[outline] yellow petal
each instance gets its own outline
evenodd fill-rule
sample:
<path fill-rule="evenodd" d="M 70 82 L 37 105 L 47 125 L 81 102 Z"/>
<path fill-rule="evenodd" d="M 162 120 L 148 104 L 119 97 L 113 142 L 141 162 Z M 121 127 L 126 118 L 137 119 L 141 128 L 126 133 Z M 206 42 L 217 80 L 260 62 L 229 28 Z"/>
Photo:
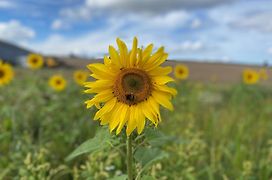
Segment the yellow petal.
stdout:
<path fill-rule="evenodd" d="M 152 52 L 153 48 L 153 44 L 150 44 L 144 49 L 143 54 L 143 60 L 146 61 L 150 56 Z"/>
<path fill-rule="evenodd" d="M 166 93 L 158 91 L 154 91 L 153 93 L 152 91 L 152 95 L 157 102 L 166 108 L 172 111 L 174 109 L 172 104 L 169 99 L 170 99 L 170 95 L 169 95 Z"/>
<path fill-rule="evenodd" d="M 127 66 L 128 50 L 126 44 L 118 38 L 117 39 L 117 44 L 119 48 L 120 54 L 120 61 L 122 66 L 125 67 Z"/>
<path fill-rule="evenodd" d="M 95 80 L 97 81 L 89 82 L 84 83 L 84 86 L 87 88 L 100 88 L 107 89 L 111 87 L 111 85 L 112 87 L 114 82 L 111 80 Z"/>
<path fill-rule="evenodd" d="M 143 67 L 144 68 L 148 69 L 148 68 L 152 67 L 152 64 L 159 59 L 164 55 L 164 47 L 160 47 L 147 61 L 146 59 L 146 62 Z"/>
<path fill-rule="evenodd" d="M 141 134 L 144 128 L 145 124 L 145 117 L 141 110 L 140 110 L 138 106 L 135 108 L 135 116 L 137 124 L 137 130 L 138 134 Z"/>
<path fill-rule="evenodd" d="M 148 72 L 148 74 L 150 74 L 152 76 L 163 76 L 167 75 L 172 72 L 172 67 L 170 66 L 166 66 L 168 67 L 158 67 Z"/>
<path fill-rule="evenodd" d="M 93 78 L 94 76 L 97 79 L 107 79 L 105 80 L 112 79 L 110 80 L 114 79 L 115 75 L 115 74 L 110 71 L 110 70 L 106 65 L 98 63 L 93 63 L 95 64 L 91 64 L 87 66 L 89 70 L 90 69 L 94 74 Z"/>
<path fill-rule="evenodd" d="M 111 114 L 112 113 L 107 113 L 105 114 L 100 118 L 101 122 L 100 120 L 100 125 L 105 125 L 109 123 L 110 122 Z"/>
<path fill-rule="evenodd" d="M 169 76 L 156 76 L 152 78 L 153 82 L 159 85 L 162 85 L 167 83 L 170 82 L 174 81 L 174 79 Z"/>
<path fill-rule="evenodd" d="M 116 103 L 116 106 L 114 107 L 115 111 L 113 111 L 113 113 L 111 117 L 110 124 L 109 123 L 110 132 L 111 132 L 119 125 L 120 121 L 120 116 L 123 109 L 124 108 L 124 104 L 120 103 Z"/>
<path fill-rule="evenodd" d="M 105 102 L 113 98 L 114 96 L 111 89 L 107 89 L 103 91 L 102 91 L 94 96 L 94 98 L 93 98 L 95 102 Z"/>
<path fill-rule="evenodd" d="M 155 124 L 156 127 L 158 123 L 158 122 L 156 118 L 156 115 L 152 108 L 150 108 L 150 103 L 149 105 L 148 101 L 144 101 L 146 102 L 143 102 L 139 104 L 144 115 L 146 117 L 154 124 Z"/>
<path fill-rule="evenodd" d="M 129 119 L 127 125 L 126 132 L 127 136 L 129 136 L 137 126 L 137 124 L 135 120 L 135 106 L 131 106 L 130 109 Z"/>
<path fill-rule="evenodd" d="M 120 122 L 118 127 L 116 131 L 116 135 L 118 135 L 121 131 L 128 119 L 127 120 L 129 113 L 129 107 L 128 105 L 124 105 L 124 106 L 121 112 L 120 113 Z"/>
<path fill-rule="evenodd" d="M 105 114 L 111 111 L 115 105 L 117 100 L 116 98 L 112 98 L 112 99 L 105 103 L 105 104 L 100 110 L 96 112 L 94 119 L 94 120 L 98 120 L 100 118 Z"/>
<path fill-rule="evenodd" d="M 155 84 L 153 86 L 156 90 L 165 92 L 169 93 L 173 96 L 176 96 L 177 94 L 177 90 L 173 88 L 169 87 L 165 85 L 161 85 Z"/>
<path fill-rule="evenodd" d="M 120 58 L 118 53 L 113 46 L 109 46 L 109 50 L 111 61 L 114 65 L 115 64 L 120 68 L 122 68 L 122 64 L 120 62 Z"/>
<path fill-rule="evenodd" d="M 134 37 L 132 51 L 131 49 L 130 60 L 130 67 L 132 67 L 136 65 L 136 61 L 137 49 L 137 45 L 138 41 L 136 37 Z"/>
<path fill-rule="evenodd" d="M 167 60 L 168 56 L 168 54 L 164 53 L 160 56 L 160 57 L 155 60 L 151 62 L 150 60 L 148 64 L 147 62 L 145 69 L 146 71 L 150 71 L 159 66 Z"/>

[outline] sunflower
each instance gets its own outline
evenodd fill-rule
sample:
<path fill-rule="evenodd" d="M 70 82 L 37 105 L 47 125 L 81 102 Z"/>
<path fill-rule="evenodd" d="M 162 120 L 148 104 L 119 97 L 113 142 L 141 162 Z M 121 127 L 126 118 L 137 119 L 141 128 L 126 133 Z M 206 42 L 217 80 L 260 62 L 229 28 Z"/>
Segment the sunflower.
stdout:
<path fill-rule="evenodd" d="M 92 72 L 91 76 L 97 80 L 85 83 L 86 93 L 97 93 L 94 97 L 86 102 L 88 109 L 94 105 L 99 109 L 95 115 L 94 120 L 100 120 L 101 125 L 109 125 L 110 132 L 116 129 L 116 134 L 120 133 L 124 126 L 126 126 L 126 133 L 128 137 L 136 128 L 139 135 L 141 134 L 146 124 L 146 118 L 156 127 L 161 120 L 160 109 L 160 104 L 169 110 L 173 110 L 173 106 L 170 101 L 171 97 L 177 94 L 176 90 L 167 86 L 166 83 L 173 81 L 175 81 L 167 75 L 172 71 L 172 67 L 159 67 L 166 60 L 168 56 L 163 47 L 160 48 L 152 55 L 153 44 L 148 45 L 145 49 L 137 48 L 137 38 L 134 38 L 132 50 L 128 51 L 126 44 L 117 37 L 117 44 L 119 49 L 119 53 L 113 46 L 109 46 L 109 57 L 105 56 L 104 59 L 104 64 L 98 63 L 87 65 L 88 69 Z"/>
<path fill-rule="evenodd" d="M 259 70 L 259 75 L 260 79 L 265 80 L 269 79 L 268 78 L 268 74 L 266 69 L 264 68 L 263 68 Z"/>
<path fill-rule="evenodd" d="M 249 69 L 245 69 L 243 72 L 243 82 L 246 84 L 256 84 L 259 80 L 259 75 L 255 70 Z"/>
<path fill-rule="evenodd" d="M 80 85 L 83 85 L 87 80 L 89 75 L 88 72 L 80 70 L 78 70 L 74 72 L 73 77 L 76 83 Z"/>
<path fill-rule="evenodd" d="M 12 66 L 6 63 L 3 63 L 0 59 L 0 86 L 6 85 L 7 84 L 12 80 L 14 76 L 14 72 Z"/>
<path fill-rule="evenodd" d="M 36 70 L 36 69 L 40 69 L 43 65 L 44 64 L 43 57 L 41 55 L 35 54 L 29 54 L 27 58 L 27 64 L 29 68 Z"/>
<path fill-rule="evenodd" d="M 56 75 L 52 76 L 49 80 L 49 86 L 53 89 L 57 91 L 63 91 L 66 87 L 66 83 L 67 85 L 65 78 L 64 80 L 63 76 L 59 75 Z"/>
<path fill-rule="evenodd" d="M 179 79 L 184 80 L 188 78 L 189 74 L 189 69 L 186 65 L 182 64 L 180 64 L 175 67 L 175 71 L 174 73 L 176 78 Z"/>
<path fill-rule="evenodd" d="M 59 64 L 52 58 L 48 58 L 47 57 L 46 62 L 47 67 L 55 67 Z"/>

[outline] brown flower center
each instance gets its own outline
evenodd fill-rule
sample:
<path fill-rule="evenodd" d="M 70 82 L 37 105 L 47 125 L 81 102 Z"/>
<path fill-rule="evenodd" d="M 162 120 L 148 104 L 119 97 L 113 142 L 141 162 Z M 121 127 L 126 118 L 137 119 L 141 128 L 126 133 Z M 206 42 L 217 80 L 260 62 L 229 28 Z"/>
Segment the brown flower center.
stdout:
<path fill-rule="evenodd" d="M 113 90 L 114 95 L 117 97 L 118 101 L 120 101 L 126 104 L 130 105 L 134 105 L 145 100 L 151 95 L 152 87 L 152 83 L 150 78 L 147 74 L 147 73 L 142 70 L 134 68 L 127 68 L 122 70 L 121 70 L 116 79 L 115 84 Z"/>
<path fill-rule="evenodd" d="M 0 70 L 0 78 L 1 78 L 5 76 L 5 72 L 1 69 Z"/>
<path fill-rule="evenodd" d="M 184 73 L 183 69 L 180 69 L 179 72 L 179 74 L 183 74 Z"/>
<path fill-rule="evenodd" d="M 62 81 L 60 80 L 56 80 L 56 84 L 58 85 L 62 84 Z"/>
<path fill-rule="evenodd" d="M 250 74 L 248 76 L 249 81 L 250 80 L 254 77 Z"/>
<path fill-rule="evenodd" d="M 35 58 L 33 58 L 32 61 L 33 64 L 35 64 L 39 61 Z"/>

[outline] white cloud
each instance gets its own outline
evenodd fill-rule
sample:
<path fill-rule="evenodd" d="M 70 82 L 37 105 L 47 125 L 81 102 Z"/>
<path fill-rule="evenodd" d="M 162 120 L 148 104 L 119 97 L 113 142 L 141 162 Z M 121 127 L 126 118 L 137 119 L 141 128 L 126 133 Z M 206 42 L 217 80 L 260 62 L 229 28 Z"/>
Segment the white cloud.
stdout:
<path fill-rule="evenodd" d="M 3 8 L 3 9 L 7 8 L 11 8 L 15 6 L 11 1 L 1 0 L 0 1 L 0 9 Z"/>
<path fill-rule="evenodd" d="M 195 29 L 199 28 L 202 24 L 200 20 L 201 19 L 194 19 L 191 24 L 191 28 Z"/>
<path fill-rule="evenodd" d="M 35 31 L 29 27 L 22 25 L 19 21 L 15 20 L 11 20 L 8 22 L 0 22 L 0 38 L 6 40 L 14 42 L 20 42 L 31 39 L 32 38 L 35 36 Z"/>
<path fill-rule="evenodd" d="M 74 7 L 65 8 L 60 11 L 58 19 L 60 19 L 63 23 L 67 24 L 71 24 L 76 23 L 83 20 L 89 20 L 93 17 L 100 16 L 105 16 L 109 17 L 116 16 L 124 16 L 124 12 L 127 16 L 131 15 L 143 17 L 144 14 L 147 15 L 161 16 L 161 14 L 168 14 L 172 17 L 164 17 L 165 18 L 170 18 L 170 21 L 180 17 L 173 17 L 178 14 L 170 14 L 170 12 L 174 12 L 182 10 L 187 10 L 197 8 L 197 9 L 201 8 L 205 8 L 221 4 L 233 2 L 238 0 L 189 0 L 191 1 L 185 0 L 171 0 L 171 3 L 165 0 L 137 0 L 139 1 L 133 0 L 85 0 L 84 3 L 78 6 Z M 194 27 L 199 26 L 199 21 L 195 20 L 192 25 Z M 163 19 L 161 20 L 167 20 Z"/>
<path fill-rule="evenodd" d="M 270 54 L 272 54 L 272 47 L 271 47 L 267 49 L 267 52 Z"/>
<path fill-rule="evenodd" d="M 234 27 L 246 29 L 250 29 L 257 30 L 263 32 L 272 32 L 272 20 L 271 22 L 272 12 L 270 11 L 268 12 L 260 12 L 249 15 L 245 15 L 239 18 L 237 18 L 232 22 L 229 24 Z"/>
<path fill-rule="evenodd" d="M 204 48 L 204 44 L 200 41 L 192 41 L 188 40 L 186 41 L 185 41 L 181 43 L 176 47 L 176 51 L 183 51 L 187 52 L 192 51 L 198 51 Z"/>
<path fill-rule="evenodd" d="M 68 24 L 64 21 L 61 19 L 56 19 L 52 22 L 51 27 L 54 31 L 55 30 L 66 29 L 70 27 L 69 24 Z"/>
<path fill-rule="evenodd" d="M 91 18 L 91 11 L 88 7 L 84 6 L 80 6 L 82 7 L 70 8 L 66 8 L 61 10 L 60 13 L 61 16 L 66 18 L 70 20 L 84 20 L 88 19 L 87 20 Z"/>

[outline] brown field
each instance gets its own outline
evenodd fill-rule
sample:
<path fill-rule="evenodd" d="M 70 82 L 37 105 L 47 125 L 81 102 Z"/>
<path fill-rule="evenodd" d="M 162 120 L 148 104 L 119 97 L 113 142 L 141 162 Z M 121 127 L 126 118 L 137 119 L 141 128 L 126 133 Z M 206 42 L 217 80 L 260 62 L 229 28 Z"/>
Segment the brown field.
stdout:
<path fill-rule="evenodd" d="M 249 68 L 257 70 L 259 70 L 264 67 L 261 66 L 253 65 L 236 64 L 226 63 L 200 62 L 184 61 L 169 60 L 165 63 L 165 67 L 167 65 L 174 67 L 175 65 L 180 63 L 188 66 L 190 70 L 190 73 L 189 80 L 205 82 L 222 83 L 237 83 L 241 82 L 241 75 L 243 71 L 245 68 Z M 80 68 L 85 68 L 87 64 L 97 62 L 101 62 L 102 60 L 103 59 L 90 60 L 82 59 L 78 59 L 66 58 L 61 60 L 66 63 L 66 64 L 73 68 L 79 69 Z M 272 78 L 271 78 L 266 81 L 261 83 L 269 86 L 272 82 Z M 271 67 L 267 68 L 268 72 L 268 77 L 272 77 L 272 71 Z"/>

